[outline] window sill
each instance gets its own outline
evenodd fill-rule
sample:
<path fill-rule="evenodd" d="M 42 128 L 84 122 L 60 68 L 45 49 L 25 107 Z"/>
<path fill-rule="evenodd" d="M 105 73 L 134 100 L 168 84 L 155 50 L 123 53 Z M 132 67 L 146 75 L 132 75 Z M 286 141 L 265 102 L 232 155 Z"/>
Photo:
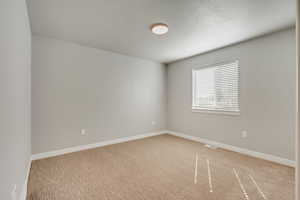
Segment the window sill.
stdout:
<path fill-rule="evenodd" d="M 206 109 L 192 108 L 192 112 L 199 113 L 211 114 L 224 115 L 239 116 L 240 114 L 240 112 L 228 111 L 224 111 L 212 110 Z"/>

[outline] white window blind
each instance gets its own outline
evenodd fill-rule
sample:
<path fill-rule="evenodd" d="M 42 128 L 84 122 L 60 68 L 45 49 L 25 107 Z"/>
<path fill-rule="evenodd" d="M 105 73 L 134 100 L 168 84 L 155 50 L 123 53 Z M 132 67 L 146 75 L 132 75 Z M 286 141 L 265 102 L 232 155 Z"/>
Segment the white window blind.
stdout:
<path fill-rule="evenodd" d="M 239 103 L 239 68 L 238 61 L 228 63 L 218 64 L 214 66 L 204 68 L 194 69 L 192 73 L 193 79 L 193 100 L 192 107 L 193 109 L 202 110 L 221 111 L 238 113 L 240 112 Z"/>

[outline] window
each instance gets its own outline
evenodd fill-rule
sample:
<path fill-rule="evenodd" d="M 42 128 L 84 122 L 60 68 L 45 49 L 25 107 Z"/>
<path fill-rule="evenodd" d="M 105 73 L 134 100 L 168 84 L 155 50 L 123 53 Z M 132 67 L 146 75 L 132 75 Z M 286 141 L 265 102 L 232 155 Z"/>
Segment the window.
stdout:
<path fill-rule="evenodd" d="M 239 114 L 240 110 L 239 105 L 239 68 L 238 61 L 234 61 L 229 63 L 217 64 L 213 66 L 204 68 L 194 69 L 192 73 L 193 79 L 193 98 L 192 109 L 195 110 L 217 111 L 233 113 L 234 114 Z"/>

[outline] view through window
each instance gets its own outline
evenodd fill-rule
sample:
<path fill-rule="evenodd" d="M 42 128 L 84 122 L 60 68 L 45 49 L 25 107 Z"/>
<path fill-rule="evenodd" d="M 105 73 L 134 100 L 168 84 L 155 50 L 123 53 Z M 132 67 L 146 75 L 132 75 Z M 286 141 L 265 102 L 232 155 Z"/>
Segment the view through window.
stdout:
<path fill-rule="evenodd" d="M 239 64 L 237 60 L 233 62 L 225 63 L 203 68 L 193 69 L 193 101 L 192 108 L 196 110 L 204 110 L 221 111 L 238 113 L 240 112 L 239 103 Z"/>

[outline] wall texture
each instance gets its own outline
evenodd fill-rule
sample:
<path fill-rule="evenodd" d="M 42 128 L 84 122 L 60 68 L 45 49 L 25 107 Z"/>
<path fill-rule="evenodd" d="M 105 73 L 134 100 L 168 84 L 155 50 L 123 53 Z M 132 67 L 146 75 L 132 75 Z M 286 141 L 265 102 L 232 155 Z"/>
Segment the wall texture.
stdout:
<path fill-rule="evenodd" d="M 294 160 L 295 139 L 296 83 L 296 74 L 295 29 L 289 29 L 218 50 L 170 64 L 167 69 L 168 103 L 167 127 L 171 130 L 211 140 L 281 157 Z M 230 60 L 239 60 L 240 68 L 240 90 L 241 116 L 231 116 L 218 114 L 198 113 L 192 112 L 191 106 L 192 98 L 192 87 L 191 72 L 192 68 L 210 65 Z M 242 138 L 241 133 L 245 129 L 248 133 L 248 138 Z"/>
<path fill-rule="evenodd" d="M 1 129 L 0 136 L 0 195 L 0 199 L 11 200 L 12 198 L 11 194 L 16 184 L 16 189 L 15 198 L 19 198 L 23 186 L 25 181 L 31 153 L 30 124 L 30 71 L 31 49 L 31 34 L 25 0 L 0 0 L 0 25 L 1 29 L 0 38 L 0 91 L 1 95 L 0 100 L 0 125 Z"/>
<path fill-rule="evenodd" d="M 166 102 L 166 74 L 164 65 L 153 62 L 101 50 L 80 46 L 75 44 L 52 39 L 39 37 L 33 37 L 32 101 L 32 128 L 33 134 L 32 139 L 33 153 L 40 153 L 85 144 L 156 131 L 165 128 Z M 81 135 L 81 129 L 86 129 L 86 135 Z M 157 124 L 152 124 L 153 120 Z"/>

